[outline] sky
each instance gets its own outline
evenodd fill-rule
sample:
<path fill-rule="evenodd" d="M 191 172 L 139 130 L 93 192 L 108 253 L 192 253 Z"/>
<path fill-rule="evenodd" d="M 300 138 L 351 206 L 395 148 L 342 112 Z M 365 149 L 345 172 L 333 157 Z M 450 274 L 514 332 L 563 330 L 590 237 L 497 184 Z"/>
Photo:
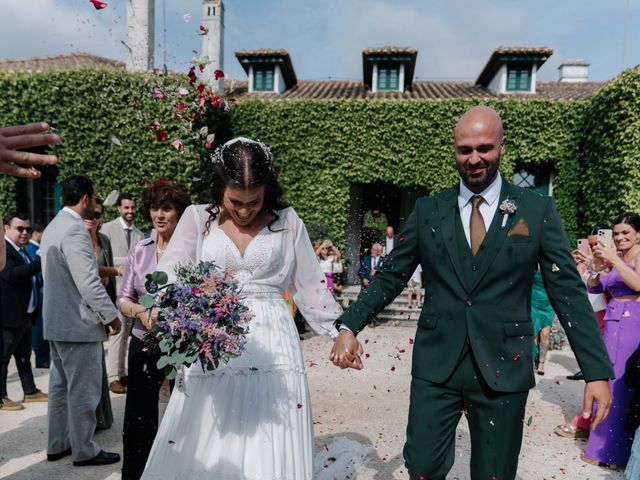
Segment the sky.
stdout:
<path fill-rule="evenodd" d="M 387 45 L 415 47 L 418 51 L 415 78 L 427 80 L 475 80 L 496 46 L 553 47 L 554 54 L 539 71 L 539 80 L 553 81 L 558 79 L 558 66 L 567 59 L 583 59 L 590 63 L 590 80 L 601 81 L 612 79 L 623 70 L 626 22 L 626 68 L 640 65 L 640 0 L 329 0 L 312 2 L 308 0 L 227 0 L 225 4 L 224 70 L 228 78 L 245 79 L 246 75 L 234 55 L 236 51 L 263 48 L 282 48 L 289 51 L 298 79 L 362 79 L 362 49 Z M 126 57 L 126 0 L 105 0 L 108 6 L 97 11 L 88 0 L 0 0 L 0 59 L 55 55 L 82 51 L 124 61 Z M 202 16 L 202 0 L 156 0 L 156 67 L 162 67 L 165 49 L 169 70 L 186 71 L 194 51 L 201 51 L 198 30 Z"/>

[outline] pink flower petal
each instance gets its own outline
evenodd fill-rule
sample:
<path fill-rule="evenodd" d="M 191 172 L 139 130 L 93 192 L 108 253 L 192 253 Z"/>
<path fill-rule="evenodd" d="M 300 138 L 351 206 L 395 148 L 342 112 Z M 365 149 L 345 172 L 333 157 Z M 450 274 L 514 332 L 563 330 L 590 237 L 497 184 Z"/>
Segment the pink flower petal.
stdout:
<path fill-rule="evenodd" d="M 107 6 L 107 4 L 101 1 L 97 0 L 88 0 L 92 3 L 96 10 L 100 10 L 106 8 Z"/>

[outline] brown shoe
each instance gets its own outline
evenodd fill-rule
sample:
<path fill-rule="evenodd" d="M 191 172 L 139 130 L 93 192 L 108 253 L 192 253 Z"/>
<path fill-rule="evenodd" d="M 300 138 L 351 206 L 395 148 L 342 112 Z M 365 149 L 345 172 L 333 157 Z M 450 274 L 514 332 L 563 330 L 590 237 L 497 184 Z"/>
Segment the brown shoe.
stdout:
<path fill-rule="evenodd" d="M 48 395 L 40 390 L 36 390 L 36 392 L 32 394 L 25 394 L 24 397 L 23 402 L 25 403 L 38 402 L 47 402 L 48 400 Z"/>
<path fill-rule="evenodd" d="M 126 393 L 126 389 L 120 380 L 115 380 L 111 382 L 110 381 L 109 387 L 110 391 L 117 394 L 124 394 Z"/>
<path fill-rule="evenodd" d="M 1 409 L 7 411 L 16 411 L 21 410 L 25 408 L 21 403 L 16 402 L 12 400 L 7 396 L 5 396 L 2 400 L 1 405 Z"/>

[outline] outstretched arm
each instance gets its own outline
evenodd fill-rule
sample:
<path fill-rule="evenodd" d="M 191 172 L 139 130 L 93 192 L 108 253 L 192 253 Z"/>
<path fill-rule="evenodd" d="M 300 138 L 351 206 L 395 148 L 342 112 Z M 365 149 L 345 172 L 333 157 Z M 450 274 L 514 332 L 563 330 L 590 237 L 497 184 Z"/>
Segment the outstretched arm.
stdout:
<path fill-rule="evenodd" d="M 60 142 L 60 137 L 55 134 L 42 135 L 49 130 L 49 125 L 43 122 L 24 125 L 5 127 L 0 127 L 0 173 L 18 177 L 31 178 L 40 178 L 40 172 L 32 165 L 52 165 L 58 162 L 56 155 L 49 155 L 20 151 L 36 147 L 53 145 Z M 24 168 L 18 164 L 28 165 Z"/>

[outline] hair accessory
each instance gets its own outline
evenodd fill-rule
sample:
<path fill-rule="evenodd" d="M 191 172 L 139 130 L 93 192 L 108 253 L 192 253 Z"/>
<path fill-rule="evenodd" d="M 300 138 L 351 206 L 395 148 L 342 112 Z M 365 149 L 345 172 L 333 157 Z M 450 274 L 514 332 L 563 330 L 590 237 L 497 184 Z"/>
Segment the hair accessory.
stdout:
<path fill-rule="evenodd" d="M 273 156 L 269 148 L 264 144 L 262 142 L 251 139 L 244 137 L 237 137 L 230 140 L 225 143 L 217 148 L 209 157 L 211 161 L 214 165 L 223 164 L 224 168 L 223 155 L 226 148 L 238 142 L 249 144 L 258 145 L 260 149 L 262 149 L 267 159 L 269 169 L 273 171 Z"/>

